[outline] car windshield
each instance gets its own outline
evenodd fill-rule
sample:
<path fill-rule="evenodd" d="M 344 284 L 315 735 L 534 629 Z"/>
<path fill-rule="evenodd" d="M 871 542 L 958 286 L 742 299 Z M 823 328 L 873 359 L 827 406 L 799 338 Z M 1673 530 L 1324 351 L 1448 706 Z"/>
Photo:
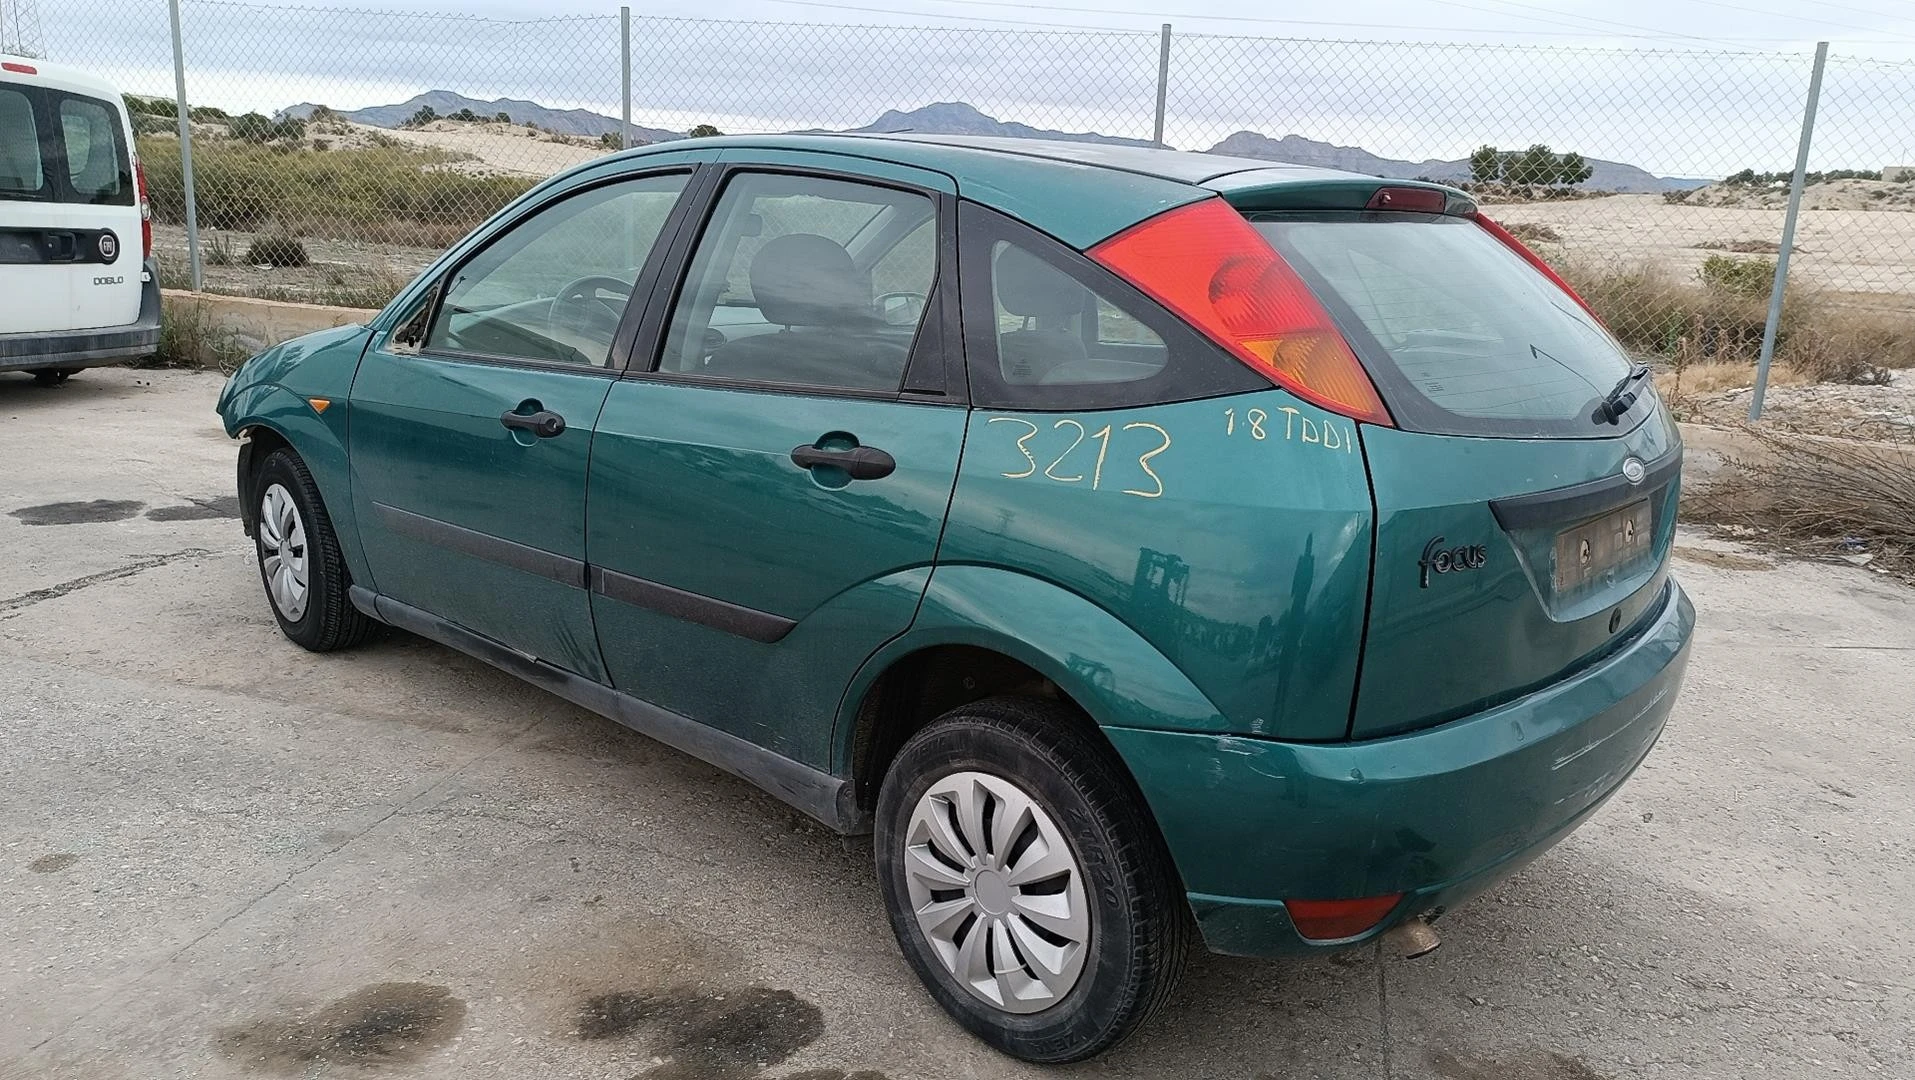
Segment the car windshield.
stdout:
<path fill-rule="evenodd" d="M 1359 217 L 1255 220 L 1255 227 L 1313 287 L 1370 371 L 1400 427 L 1434 433 L 1534 437 L 1614 434 L 1617 428 L 1593 418 L 1596 404 L 1630 371 L 1631 361 L 1607 331 L 1569 295 L 1474 222 L 1445 215 L 1363 215 Z"/>

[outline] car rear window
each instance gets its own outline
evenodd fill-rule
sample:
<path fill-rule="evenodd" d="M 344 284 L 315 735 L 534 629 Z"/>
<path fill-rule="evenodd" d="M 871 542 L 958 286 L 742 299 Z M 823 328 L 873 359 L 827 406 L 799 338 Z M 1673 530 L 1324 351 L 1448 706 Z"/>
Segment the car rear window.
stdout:
<path fill-rule="evenodd" d="M 23 199 L 93 205 L 134 205 L 135 197 L 131 160 L 118 107 L 102 100 L 66 92 L 14 85 L 0 85 L 0 199 Z"/>
<path fill-rule="evenodd" d="M 1257 229 L 1314 289 L 1368 369 L 1401 427 L 1433 433 L 1530 437 L 1611 435 L 1618 429 L 1594 418 L 1596 403 L 1630 371 L 1631 361 L 1610 334 L 1577 302 L 1473 221 L 1445 215 L 1370 215 L 1252 220 Z"/>

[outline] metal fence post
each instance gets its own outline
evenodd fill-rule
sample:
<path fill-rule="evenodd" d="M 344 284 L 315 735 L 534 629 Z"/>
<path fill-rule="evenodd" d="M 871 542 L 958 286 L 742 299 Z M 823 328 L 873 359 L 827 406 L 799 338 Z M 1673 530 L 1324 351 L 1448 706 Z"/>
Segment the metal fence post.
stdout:
<path fill-rule="evenodd" d="M 179 0 L 169 0 L 169 8 L 176 89 L 176 104 L 180 146 L 185 216 L 191 287 L 195 291 L 201 291 L 203 284 L 203 274 L 198 232 L 194 176 L 192 162 L 191 120 L 186 93 Z"/>
<path fill-rule="evenodd" d="M 631 103 L 631 8 L 623 5 L 620 10 L 621 16 L 621 147 L 629 148 L 632 143 Z"/>
<path fill-rule="evenodd" d="M 1160 39 L 1160 52 L 1155 104 L 1153 140 L 1160 147 L 1164 146 L 1164 140 L 1168 76 L 1172 28 L 1170 23 L 1161 24 Z"/>
<path fill-rule="evenodd" d="M 1787 276 L 1805 181 L 1806 168 L 1827 56 L 1829 42 L 1819 42 L 1816 49 L 1801 133 L 1785 216 L 1767 316 L 1749 412 L 1750 421 L 1760 420 L 1781 315 Z"/>

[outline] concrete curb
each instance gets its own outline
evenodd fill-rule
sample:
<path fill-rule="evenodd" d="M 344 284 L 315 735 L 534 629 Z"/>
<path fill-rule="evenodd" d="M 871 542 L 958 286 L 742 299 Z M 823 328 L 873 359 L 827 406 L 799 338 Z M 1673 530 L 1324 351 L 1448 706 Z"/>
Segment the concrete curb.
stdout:
<path fill-rule="evenodd" d="M 232 331 L 236 341 L 250 354 L 286 340 L 319 330 L 367 321 L 377 314 L 377 309 L 349 308 L 170 289 L 162 291 L 162 312 L 185 305 L 197 306 L 219 325 Z"/>

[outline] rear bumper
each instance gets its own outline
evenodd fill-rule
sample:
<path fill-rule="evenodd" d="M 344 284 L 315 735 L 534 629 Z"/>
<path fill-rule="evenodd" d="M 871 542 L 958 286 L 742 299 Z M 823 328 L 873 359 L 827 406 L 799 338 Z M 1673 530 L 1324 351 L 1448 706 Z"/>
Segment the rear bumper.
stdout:
<path fill-rule="evenodd" d="M 160 294 L 156 264 L 149 261 L 146 265 L 140 309 L 135 322 L 123 326 L 77 330 L 16 333 L 0 333 L 0 370 L 73 369 L 109 364 L 152 354 L 156 350 L 160 335 Z"/>
<path fill-rule="evenodd" d="M 1681 685 L 1694 621 L 1693 605 L 1671 578 L 1656 614 L 1635 640 L 1597 666 L 1538 693 L 1439 727 L 1369 741 L 1335 744 L 1294 744 L 1252 738 L 1129 729 L 1105 729 L 1135 775 L 1166 838 L 1210 950 L 1227 954 L 1265 956 L 1360 943 L 1418 914 L 1439 912 L 1500 881 L 1573 830 L 1629 777 L 1656 743 Z M 1297 933 L 1281 900 L 1359 898 L 1401 893 L 1402 899 L 1385 919 L 1363 934 L 1333 942 L 1308 941 Z"/>

